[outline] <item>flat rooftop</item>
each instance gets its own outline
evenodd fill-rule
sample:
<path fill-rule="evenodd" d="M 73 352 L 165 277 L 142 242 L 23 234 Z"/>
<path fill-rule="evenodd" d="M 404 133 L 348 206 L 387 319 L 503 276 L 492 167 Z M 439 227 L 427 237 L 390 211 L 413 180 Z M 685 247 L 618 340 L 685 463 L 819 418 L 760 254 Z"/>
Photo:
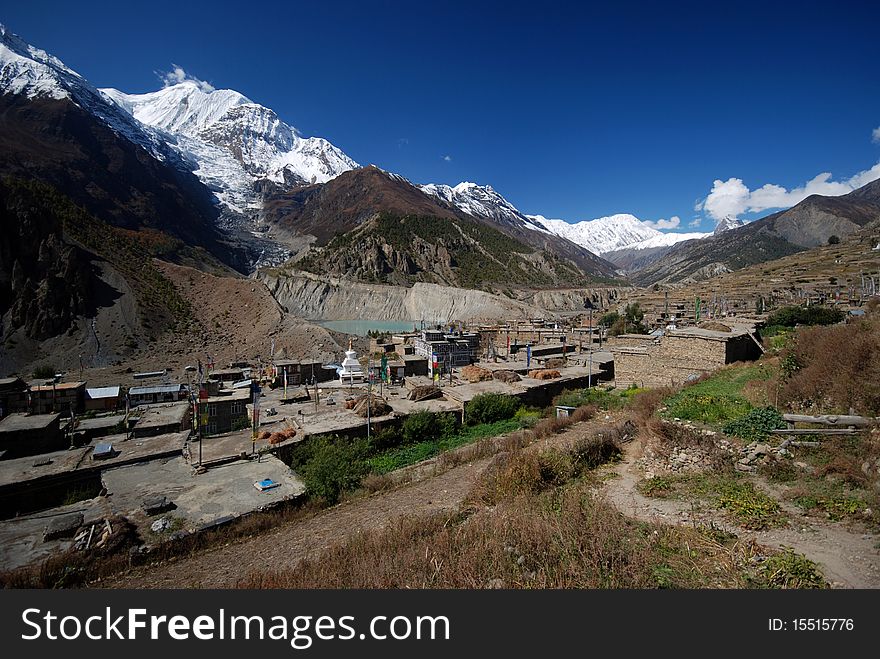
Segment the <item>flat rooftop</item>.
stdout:
<path fill-rule="evenodd" d="M 85 387 L 86 382 L 64 382 L 53 385 L 43 385 L 31 387 L 32 390 L 41 391 L 61 391 L 77 389 L 81 387 Z"/>
<path fill-rule="evenodd" d="M 207 403 L 213 403 L 227 401 L 246 401 L 251 399 L 252 395 L 249 388 L 236 388 L 238 389 L 225 390 L 221 390 L 225 393 L 216 396 L 212 396 L 207 399 Z M 204 403 L 206 401 L 202 400 L 200 404 Z"/>
<path fill-rule="evenodd" d="M 747 329 L 740 327 L 732 327 L 730 332 L 712 330 L 696 327 L 686 327 L 672 330 L 666 330 L 667 336 L 674 337 L 694 337 L 707 339 L 720 340 L 724 341 L 733 338 L 745 335 L 749 333 Z"/>
<path fill-rule="evenodd" d="M 160 435 L 151 437 L 126 440 L 124 435 L 114 435 L 98 438 L 86 445 L 78 448 L 0 461 L 0 485 L 10 485 L 48 476 L 55 476 L 68 472 L 80 471 L 93 469 L 102 470 L 124 463 L 150 460 L 160 456 L 182 452 L 190 432 L 180 432 Z M 91 454 L 96 445 L 110 443 L 116 452 L 116 456 L 98 460 L 91 460 Z"/>
<path fill-rule="evenodd" d="M 138 420 L 135 427 L 141 429 L 182 423 L 188 412 L 189 408 L 189 403 L 185 401 L 160 404 L 144 406 L 138 406 L 137 410 Z"/>
<path fill-rule="evenodd" d="M 160 539 L 149 530 L 152 522 L 161 517 L 180 519 L 184 530 L 195 530 L 222 520 L 237 517 L 275 503 L 300 496 L 305 492 L 305 486 L 299 477 L 278 458 L 264 455 L 258 460 L 241 460 L 213 467 L 202 474 L 194 474 L 192 467 L 183 457 L 171 458 L 109 470 L 102 475 L 107 490 L 112 511 L 125 516 L 139 526 L 143 537 Z M 165 496 L 175 504 L 176 509 L 150 517 L 142 509 L 144 497 Z M 252 484 L 268 478 L 280 483 L 279 487 L 260 492 Z"/>
<path fill-rule="evenodd" d="M 114 427 L 125 420 L 125 414 L 115 414 L 117 415 L 88 418 L 78 418 L 76 430 L 100 430 Z"/>
<path fill-rule="evenodd" d="M 60 414 L 47 414 L 31 415 L 24 413 L 11 413 L 0 421 L 0 433 L 7 432 L 13 432 L 44 429 L 48 427 L 60 417 Z"/>
<path fill-rule="evenodd" d="M 167 534 L 154 534 L 150 528 L 153 522 L 162 517 L 175 521 L 176 528 L 191 530 L 235 518 L 279 502 L 301 496 L 305 490 L 304 484 L 283 462 L 271 456 L 263 456 L 258 460 L 241 460 L 210 469 L 204 474 L 194 475 L 191 465 L 181 455 L 109 469 L 102 472 L 102 479 L 110 496 L 102 496 L 49 510 L 0 521 L 0 564 L 7 570 L 43 560 L 51 554 L 69 549 L 73 544 L 72 538 L 43 542 L 43 533 L 52 519 L 64 514 L 83 513 L 83 529 L 117 514 L 124 515 L 137 525 L 140 536 L 151 542 L 161 541 Z M 177 508 L 149 517 L 142 509 L 144 499 L 153 495 L 168 497 Z M 254 487 L 253 483 L 267 478 L 279 483 L 279 487 L 261 492 Z"/>

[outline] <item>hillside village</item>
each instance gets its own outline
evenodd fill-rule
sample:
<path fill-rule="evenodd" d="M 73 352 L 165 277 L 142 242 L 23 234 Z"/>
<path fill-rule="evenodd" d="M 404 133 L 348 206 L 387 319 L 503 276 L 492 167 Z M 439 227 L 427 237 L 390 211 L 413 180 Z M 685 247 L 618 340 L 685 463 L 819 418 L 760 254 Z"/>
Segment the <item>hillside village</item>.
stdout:
<path fill-rule="evenodd" d="M 880 181 L 867 170 L 847 183 L 824 187 L 751 221 L 713 216 L 715 231 L 674 232 L 682 219 L 645 221 L 625 212 L 575 223 L 522 212 L 490 185 L 418 183 L 374 165 L 362 166 L 324 138 L 306 137 L 271 110 L 235 91 L 181 78 L 145 94 L 100 87 L 0 25 L 0 431 L 0 584 L 6 587 L 777 588 L 880 588 Z"/>

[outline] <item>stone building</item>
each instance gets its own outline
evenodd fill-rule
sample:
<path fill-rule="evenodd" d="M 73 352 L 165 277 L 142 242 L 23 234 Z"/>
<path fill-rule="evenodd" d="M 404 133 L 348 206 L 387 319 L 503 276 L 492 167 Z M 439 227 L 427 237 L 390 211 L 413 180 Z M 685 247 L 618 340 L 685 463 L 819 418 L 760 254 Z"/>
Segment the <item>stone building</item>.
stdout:
<path fill-rule="evenodd" d="M 7 459 L 17 457 L 33 455 L 59 450 L 66 448 L 65 438 L 60 426 L 61 414 L 39 414 L 11 413 L 0 421 L 0 458 Z"/>
<path fill-rule="evenodd" d="M 234 389 L 230 393 L 210 397 L 205 401 L 201 401 L 200 406 L 204 435 L 211 435 L 233 431 L 248 427 L 248 414 L 247 403 L 253 398 L 249 388 Z"/>
<path fill-rule="evenodd" d="M 31 412 L 38 414 L 50 414 L 55 412 L 67 414 L 72 410 L 77 414 L 84 412 L 86 386 L 86 382 L 61 382 L 34 386 L 30 386 L 31 400 Z"/>
<path fill-rule="evenodd" d="M 0 378 L 0 419 L 11 413 L 21 413 L 29 411 L 29 398 L 28 385 L 20 377 L 10 377 L 8 378 Z"/>
<path fill-rule="evenodd" d="M 437 361 L 442 372 L 447 372 L 452 368 L 471 364 L 478 360 L 480 347 L 480 334 L 469 332 L 450 332 L 423 330 L 418 338 L 414 342 L 414 354 L 429 359 L 436 355 Z"/>
<path fill-rule="evenodd" d="M 610 348 L 614 356 L 615 383 L 619 387 L 625 387 L 635 384 L 641 387 L 658 387 L 678 384 L 731 363 L 757 359 L 763 353 L 757 341 L 747 329 L 734 329 L 728 332 L 689 327 L 664 332 L 657 335 L 628 335 Z"/>

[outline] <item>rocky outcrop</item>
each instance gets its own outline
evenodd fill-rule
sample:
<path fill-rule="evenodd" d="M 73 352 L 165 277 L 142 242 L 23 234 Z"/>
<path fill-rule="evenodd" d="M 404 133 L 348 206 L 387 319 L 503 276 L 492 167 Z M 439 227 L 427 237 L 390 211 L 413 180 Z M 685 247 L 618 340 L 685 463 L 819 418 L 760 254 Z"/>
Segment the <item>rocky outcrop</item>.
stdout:
<path fill-rule="evenodd" d="M 417 283 L 409 287 L 366 284 L 332 277 L 324 277 L 297 271 L 261 270 L 256 275 L 266 286 L 282 307 L 289 313 L 303 318 L 323 320 L 340 320 L 361 319 L 406 321 L 421 320 L 431 323 L 502 318 L 526 318 L 546 315 L 546 311 L 528 304 L 483 292 L 425 283 Z"/>
<path fill-rule="evenodd" d="M 91 269 L 89 255 L 78 247 L 65 242 L 62 223 L 58 216 L 31 204 L 26 196 L 12 190 L 11 184 L 0 184 L 0 218 L 4 231 L 0 232 L 0 316 L 9 312 L 6 332 L 23 328 L 27 337 L 40 340 L 62 333 L 70 328 L 75 318 L 86 312 L 91 303 L 93 292 Z"/>
<path fill-rule="evenodd" d="M 624 300 L 627 294 L 635 289 L 628 287 L 609 287 L 566 289 L 557 290 L 551 289 L 533 292 L 519 299 L 523 302 L 550 312 L 583 312 L 585 308 L 585 300 L 589 300 L 596 309 L 614 308 Z"/>

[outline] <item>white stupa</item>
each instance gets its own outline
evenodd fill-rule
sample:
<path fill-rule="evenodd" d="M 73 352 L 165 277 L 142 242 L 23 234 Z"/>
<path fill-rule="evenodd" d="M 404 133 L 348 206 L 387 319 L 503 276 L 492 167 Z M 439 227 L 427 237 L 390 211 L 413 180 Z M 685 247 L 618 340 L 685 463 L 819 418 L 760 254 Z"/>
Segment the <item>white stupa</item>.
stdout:
<path fill-rule="evenodd" d="M 346 357 L 342 362 L 341 368 L 339 372 L 340 382 L 344 383 L 363 382 L 365 379 L 365 374 L 350 341 L 349 348 L 345 353 Z"/>

